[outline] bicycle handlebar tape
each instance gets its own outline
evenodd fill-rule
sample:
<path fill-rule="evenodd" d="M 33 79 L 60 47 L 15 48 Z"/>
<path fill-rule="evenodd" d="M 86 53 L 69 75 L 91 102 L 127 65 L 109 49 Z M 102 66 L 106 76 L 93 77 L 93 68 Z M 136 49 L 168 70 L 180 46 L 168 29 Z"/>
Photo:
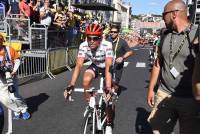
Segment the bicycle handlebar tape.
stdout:
<path fill-rule="evenodd" d="M 66 100 L 73 101 L 74 101 L 74 98 L 73 100 L 71 96 L 73 89 L 74 91 L 74 86 L 70 86 L 65 89 L 67 91 L 67 95 Z"/>
<path fill-rule="evenodd" d="M 74 90 L 74 86 L 72 85 L 68 87 L 64 90 L 67 90 L 67 92 L 71 92 L 69 91 Z"/>

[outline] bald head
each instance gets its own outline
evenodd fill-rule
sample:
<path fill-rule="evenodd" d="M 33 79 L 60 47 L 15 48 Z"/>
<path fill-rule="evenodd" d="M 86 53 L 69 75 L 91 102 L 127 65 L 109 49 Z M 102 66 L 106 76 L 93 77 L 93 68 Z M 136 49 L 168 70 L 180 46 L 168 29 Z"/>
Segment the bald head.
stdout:
<path fill-rule="evenodd" d="M 187 18 L 187 7 L 185 3 L 183 2 L 185 1 L 179 0 L 172 0 L 168 2 L 164 8 L 164 12 L 177 11 L 179 11 L 178 16 L 180 18 L 186 20 Z"/>
<path fill-rule="evenodd" d="M 167 3 L 164 9 L 165 11 L 174 10 L 187 10 L 187 6 L 185 5 L 184 1 L 180 0 L 171 0 L 171 1 Z"/>

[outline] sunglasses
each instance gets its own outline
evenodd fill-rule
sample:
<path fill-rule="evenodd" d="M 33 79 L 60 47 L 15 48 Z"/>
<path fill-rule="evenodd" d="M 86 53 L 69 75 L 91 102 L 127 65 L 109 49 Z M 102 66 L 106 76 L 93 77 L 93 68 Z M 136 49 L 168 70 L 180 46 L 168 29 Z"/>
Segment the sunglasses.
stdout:
<path fill-rule="evenodd" d="M 94 36 L 87 36 L 87 40 L 89 41 L 94 40 L 92 41 L 97 41 L 101 39 L 100 37 Z"/>
<path fill-rule="evenodd" d="M 110 33 L 118 33 L 118 31 L 110 31 Z"/>
<path fill-rule="evenodd" d="M 163 12 L 162 15 L 163 16 L 167 15 L 166 14 L 178 11 L 185 11 L 183 10 L 172 10 L 171 11 Z"/>

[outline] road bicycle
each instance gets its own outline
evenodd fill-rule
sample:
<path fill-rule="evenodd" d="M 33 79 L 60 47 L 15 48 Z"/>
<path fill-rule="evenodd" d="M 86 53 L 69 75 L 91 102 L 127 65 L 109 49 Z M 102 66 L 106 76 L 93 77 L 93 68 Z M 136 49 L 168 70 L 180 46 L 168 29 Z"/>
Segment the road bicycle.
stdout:
<path fill-rule="evenodd" d="M 83 124 L 82 122 L 81 133 L 84 134 L 105 134 L 106 120 L 107 119 L 105 110 L 106 106 L 114 106 L 114 101 L 116 101 L 115 96 L 117 95 L 113 93 L 112 97 L 113 98 L 109 100 L 111 101 L 106 101 L 105 96 L 105 94 L 103 90 L 104 84 L 104 78 L 101 73 L 100 76 L 100 78 L 99 89 L 91 88 L 85 92 L 89 92 L 91 95 L 88 106 L 86 106 L 86 109 L 84 113 Z"/>

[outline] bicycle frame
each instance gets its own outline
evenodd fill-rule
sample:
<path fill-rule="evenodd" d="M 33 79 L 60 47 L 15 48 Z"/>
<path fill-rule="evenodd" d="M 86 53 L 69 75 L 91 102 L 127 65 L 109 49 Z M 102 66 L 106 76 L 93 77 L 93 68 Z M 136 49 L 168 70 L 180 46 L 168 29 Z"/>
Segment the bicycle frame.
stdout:
<path fill-rule="evenodd" d="M 103 92 L 104 86 L 104 79 L 103 76 L 100 77 L 99 88 L 98 90 L 95 90 L 95 88 L 91 88 L 85 92 L 89 92 L 91 95 L 89 102 L 89 106 L 92 118 L 92 134 L 96 134 L 96 131 L 102 131 L 103 133 L 104 134 L 104 125 L 106 121 L 106 115 L 104 116 L 105 113 L 102 110 L 104 99 L 104 90 Z M 84 123 L 84 129 L 83 133 L 86 134 L 87 129 L 88 125 L 88 119 L 86 119 Z M 90 118 L 88 117 L 83 117 L 86 118 Z M 86 115 L 88 116 L 87 113 Z M 103 116 L 103 120 L 102 118 Z"/>

